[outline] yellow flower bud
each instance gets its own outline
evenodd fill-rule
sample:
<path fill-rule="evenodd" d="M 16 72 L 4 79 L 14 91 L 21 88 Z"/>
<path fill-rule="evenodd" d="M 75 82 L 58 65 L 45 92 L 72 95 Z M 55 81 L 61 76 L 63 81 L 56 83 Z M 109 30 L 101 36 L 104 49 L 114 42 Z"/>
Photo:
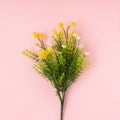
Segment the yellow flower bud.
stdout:
<path fill-rule="evenodd" d="M 73 21 L 73 22 L 70 23 L 71 26 L 76 26 L 77 24 L 77 23 Z"/>
<path fill-rule="evenodd" d="M 33 37 L 37 39 L 39 38 L 39 34 L 37 32 L 33 32 Z"/>
<path fill-rule="evenodd" d="M 59 27 L 63 29 L 64 27 L 64 25 L 61 21 L 58 25 Z"/>
<path fill-rule="evenodd" d="M 44 34 L 42 33 L 39 34 L 39 39 L 43 40 L 44 38 Z"/>
<path fill-rule="evenodd" d="M 61 30 L 59 33 L 60 36 L 63 36 L 63 32 Z"/>
<path fill-rule="evenodd" d="M 53 29 L 53 32 L 56 36 L 58 33 L 59 32 L 55 29 Z"/>
<path fill-rule="evenodd" d="M 40 55 L 40 58 L 45 59 L 45 57 L 43 53 L 40 53 L 39 57 Z"/>

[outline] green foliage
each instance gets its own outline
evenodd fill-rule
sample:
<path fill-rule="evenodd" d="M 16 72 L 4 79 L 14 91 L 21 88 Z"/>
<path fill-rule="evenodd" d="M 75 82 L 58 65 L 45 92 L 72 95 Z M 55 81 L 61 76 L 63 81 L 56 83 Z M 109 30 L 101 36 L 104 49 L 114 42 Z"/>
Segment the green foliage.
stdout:
<path fill-rule="evenodd" d="M 26 49 L 23 52 L 23 54 L 28 57 L 35 61 L 34 66 L 33 64 L 33 69 L 40 74 L 45 78 L 47 78 L 55 89 L 56 89 L 56 93 L 58 96 L 60 100 L 61 104 L 61 120 L 62 120 L 63 112 L 64 101 L 66 92 L 69 86 L 74 83 L 76 79 L 85 69 L 89 64 L 89 60 L 88 62 L 87 59 L 88 52 L 85 52 L 82 44 L 80 44 L 80 38 L 77 33 L 73 32 L 71 29 L 71 27 L 76 25 L 76 22 L 71 22 L 67 29 L 64 28 L 64 24 L 63 23 L 59 23 L 59 27 L 62 29 L 59 31 L 58 32 L 55 28 L 54 31 L 54 35 L 53 33 L 52 38 L 54 41 L 54 45 L 51 46 L 47 48 L 47 47 L 44 40 L 44 34 L 35 32 L 33 34 L 34 38 L 38 40 L 40 42 L 35 44 L 37 45 L 35 46 L 39 47 L 39 55 L 35 53 L 30 50 Z"/>
<path fill-rule="evenodd" d="M 36 61 L 37 61 L 39 57 L 38 56 L 38 55 L 30 50 L 26 49 L 21 53 L 24 55 Z"/>
<path fill-rule="evenodd" d="M 81 73 L 82 73 L 89 63 L 86 58 L 87 58 L 87 55 L 85 51 L 84 52 L 84 47 L 81 47 L 81 45 L 79 42 L 80 40 L 76 37 L 79 37 L 77 33 L 73 32 L 72 31 L 69 35 L 69 29 L 71 32 L 71 26 L 68 26 L 66 30 L 63 28 L 62 27 L 62 31 L 55 31 L 55 34 L 51 36 L 55 42 L 54 43 L 50 48 L 47 48 L 45 45 L 45 41 L 38 38 L 39 42 L 39 43 L 35 44 L 40 48 L 40 55 L 38 55 L 35 53 L 27 49 L 26 48 L 23 52 L 23 54 L 32 59 L 35 60 L 35 64 L 33 65 L 33 69 L 43 76 L 43 77 L 47 78 L 56 89 L 56 91 L 59 97 L 61 97 L 60 93 L 66 92 L 67 88 L 73 83 L 80 74 Z M 39 37 L 38 33 L 34 33 L 35 37 Z"/>

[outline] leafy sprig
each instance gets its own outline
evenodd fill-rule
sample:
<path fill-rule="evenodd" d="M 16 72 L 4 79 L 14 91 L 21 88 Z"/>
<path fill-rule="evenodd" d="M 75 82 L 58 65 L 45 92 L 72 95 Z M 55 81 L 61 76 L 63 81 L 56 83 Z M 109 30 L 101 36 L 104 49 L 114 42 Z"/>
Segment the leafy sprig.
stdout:
<path fill-rule="evenodd" d="M 42 33 L 34 32 L 33 34 L 34 38 L 38 40 L 39 43 L 36 44 L 36 46 L 40 48 L 39 53 L 38 55 L 30 50 L 26 49 L 23 52 L 24 55 L 34 60 L 35 62 L 35 64 L 33 66 L 34 70 L 36 71 L 44 77 L 48 79 L 52 85 L 56 90 L 56 92 L 60 100 L 61 104 L 61 120 L 63 119 L 63 109 L 66 92 L 69 86 L 74 83 L 76 79 L 84 70 L 88 65 L 89 63 L 89 61 L 87 61 L 87 55 L 90 53 L 84 51 L 84 47 L 80 42 L 80 37 L 77 32 L 72 31 L 72 27 L 75 26 L 76 26 L 76 22 L 72 22 L 68 25 L 66 29 L 64 25 L 61 21 L 58 25 L 60 29 L 61 30 L 57 30 L 55 29 L 54 28 L 52 37 L 54 41 L 54 44 L 51 46 L 47 47 L 46 44 L 45 39 L 45 35 Z"/>

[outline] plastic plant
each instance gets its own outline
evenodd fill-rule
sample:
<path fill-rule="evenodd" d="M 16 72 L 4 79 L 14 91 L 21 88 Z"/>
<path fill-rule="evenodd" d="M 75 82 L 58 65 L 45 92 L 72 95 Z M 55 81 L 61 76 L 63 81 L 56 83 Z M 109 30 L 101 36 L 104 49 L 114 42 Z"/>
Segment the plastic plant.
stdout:
<path fill-rule="evenodd" d="M 84 47 L 80 42 L 80 37 L 77 32 L 72 31 L 72 27 L 75 26 L 76 26 L 76 22 L 71 22 L 66 28 L 62 22 L 61 22 L 57 25 L 59 26 L 59 30 L 55 29 L 54 28 L 52 38 L 54 41 L 52 46 L 47 47 L 45 39 L 45 35 L 42 33 L 35 32 L 33 33 L 33 37 L 38 40 L 36 46 L 39 47 L 39 54 L 37 54 L 32 51 L 28 49 L 25 49 L 23 52 L 24 55 L 34 60 L 35 62 L 32 68 L 45 78 L 50 81 L 51 85 L 55 88 L 57 96 L 58 96 L 61 105 L 60 120 L 63 120 L 63 114 L 64 102 L 67 90 L 76 80 L 76 79 L 84 70 L 88 65 L 89 63 L 86 59 L 89 53 L 84 51 Z"/>

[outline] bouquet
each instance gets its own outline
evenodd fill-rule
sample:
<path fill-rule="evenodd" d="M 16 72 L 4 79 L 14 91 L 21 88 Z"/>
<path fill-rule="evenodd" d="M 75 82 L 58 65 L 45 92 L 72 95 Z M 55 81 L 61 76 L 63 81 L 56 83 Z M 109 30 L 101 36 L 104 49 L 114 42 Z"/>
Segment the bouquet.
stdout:
<path fill-rule="evenodd" d="M 52 38 L 54 42 L 50 45 L 49 46 L 45 43 L 48 43 L 46 42 L 44 33 L 33 32 L 33 37 L 38 41 L 36 44 L 36 45 L 39 49 L 39 54 L 36 53 L 28 49 L 25 49 L 23 52 L 24 55 L 34 60 L 35 61 L 33 67 L 34 70 L 36 71 L 45 78 L 50 81 L 51 85 L 55 88 L 57 96 L 58 96 L 61 105 L 60 120 L 63 120 L 63 114 L 64 102 L 67 90 L 76 80 L 78 76 L 82 73 L 87 66 L 88 66 L 89 62 L 87 59 L 87 57 L 89 54 L 89 52 L 85 52 L 83 44 L 80 43 L 80 37 L 77 32 L 72 31 L 72 27 L 76 26 L 76 22 L 72 22 L 67 26 L 65 27 L 63 23 L 61 21 L 58 25 L 60 30 L 54 29 L 53 32 Z"/>

